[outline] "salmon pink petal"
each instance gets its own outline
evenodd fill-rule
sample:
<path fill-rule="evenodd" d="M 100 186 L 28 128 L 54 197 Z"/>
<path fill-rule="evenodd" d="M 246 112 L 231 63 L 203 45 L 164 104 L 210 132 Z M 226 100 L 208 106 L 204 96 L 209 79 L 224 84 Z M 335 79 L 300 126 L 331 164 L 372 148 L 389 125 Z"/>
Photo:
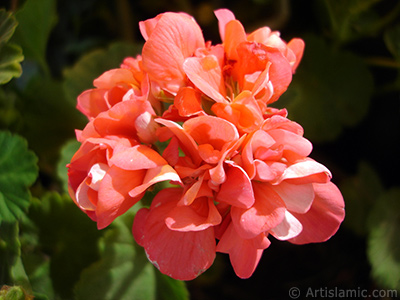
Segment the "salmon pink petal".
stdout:
<path fill-rule="evenodd" d="M 151 35 L 159 20 L 162 16 L 162 14 L 160 14 L 155 17 L 155 18 L 148 19 L 144 21 L 140 21 L 139 24 L 139 28 L 142 35 L 145 40 L 147 41 L 150 35 Z"/>
<path fill-rule="evenodd" d="M 107 91 L 106 89 L 91 89 L 84 92 L 78 96 L 77 101 L 77 109 L 85 115 L 90 119 L 96 117 L 100 113 L 109 109 L 110 108 L 105 98 L 105 95 Z"/>
<path fill-rule="evenodd" d="M 91 202 L 88 196 L 89 190 L 90 189 L 86 179 L 78 186 L 78 187 L 75 194 L 74 193 L 75 199 L 75 201 L 79 207 L 83 210 L 88 210 L 92 211 L 96 209 L 96 205 Z"/>
<path fill-rule="evenodd" d="M 311 153 L 312 149 L 312 144 L 306 139 L 299 135 L 289 131 L 280 129 L 272 129 L 267 132 L 276 142 L 279 145 L 283 145 L 283 149 L 291 151 L 296 153 L 301 156 L 307 156 Z"/>
<path fill-rule="evenodd" d="M 226 203 L 239 208 L 247 208 L 251 207 L 255 203 L 254 194 L 250 179 L 241 167 L 233 164 L 231 164 L 226 174 L 226 181 L 221 185 L 215 201 Z"/>
<path fill-rule="evenodd" d="M 229 142 L 235 141 L 239 138 L 239 134 L 235 126 L 231 123 L 223 119 L 217 117 L 211 116 L 200 116 L 195 118 L 190 119 L 183 124 L 184 130 L 196 141 L 198 145 L 204 144 L 208 144 L 212 145 L 214 149 L 222 150 L 225 145 Z"/>
<path fill-rule="evenodd" d="M 290 212 L 286 211 L 285 212 L 285 217 L 280 224 L 279 224 L 274 228 L 269 231 L 273 236 L 279 240 L 287 240 L 295 237 L 299 235 L 302 230 L 302 225 Z"/>
<path fill-rule="evenodd" d="M 214 231 L 212 227 L 199 231 L 182 232 L 169 229 L 165 223 L 165 221 L 172 209 L 176 207 L 176 203 L 182 193 L 182 189 L 164 189 L 158 193 L 154 199 L 150 209 L 143 209 L 138 212 L 139 219 L 135 217 L 132 230 L 136 241 L 144 247 L 148 258 L 162 273 L 179 280 L 192 280 L 209 268 L 214 261 L 216 244 L 215 240 Z"/>
<path fill-rule="evenodd" d="M 221 158 L 221 154 L 219 150 L 215 150 L 210 144 L 203 144 L 198 146 L 199 154 L 202 159 L 207 163 L 212 164 L 216 164 Z"/>
<path fill-rule="evenodd" d="M 255 203 L 251 208 L 247 209 L 232 207 L 231 211 L 232 221 L 235 227 L 235 229 L 242 238 L 248 239 L 253 238 L 264 232 L 268 231 L 281 223 L 284 218 L 286 209 L 284 203 L 277 193 L 276 194 L 268 184 L 258 183 L 254 182 L 253 186 L 255 197 Z"/>
<path fill-rule="evenodd" d="M 268 149 L 275 144 L 275 140 L 263 130 L 256 130 L 251 136 L 249 140 L 245 145 L 242 152 L 242 159 L 244 168 L 252 180 L 256 174 L 256 167 L 254 163 L 255 159 L 254 154 L 259 148 Z"/>
<path fill-rule="evenodd" d="M 277 185 L 273 186 L 274 191 L 278 193 L 281 198 L 285 203 L 286 206 L 289 211 L 298 213 L 302 213 L 302 214 L 307 212 L 311 206 L 314 199 L 314 188 L 312 183 L 304 184 L 292 184 L 284 181 Z"/>
<path fill-rule="evenodd" d="M 129 191 L 135 186 L 141 185 L 146 172 L 145 170 L 133 171 L 129 171 L 121 169 L 113 165 L 107 172 L 101 182 L 98 193 L 98 200 L 96 209 L 97 223 L 98 230 L 106 227 L 117 217 L 123 214 L 137 202 L 139 201 L 142 195 L 135 198 L 129 197 Z"/>
<path fill-rule="evenodd" d="M 305 44 L 303 40 L 298 38 L 293 38 L 287 45 L 287 47 L 291 50 L 292 50 L 296 58 L 295 62 L 293 63 L 292 67 L 293 73 L 296 70 L 302 58 L 304 52 Z"/>
<path fill-rule="evenodd" d="M 146 129 L 154 135 L 155 135 L 155 130 L 154 126 L 156 126 L 153 119 L 149 115 L 154 113 L 149 103 L 147 102 L 132 100 L 131 100 L 118 103 L 109 110 L 98 115 L 93 121 L 93 125 L 96 131 L 103 137 L 112 135 L 117 136 L 121 136 L 138 139 L 137 131 L 142 132 Z M 143 115 L 148 115 L 144 120 Z"/>
<path fill-rule="evenodd" d="M 188 188 L 187 189 L 182 197 L 178 203 L 179 206 L 186 206 L 192 204 L 198 195 L 199 192 L 202 186 L 204 179 L 204 175 L 203 175 L 199 177 L 199 179 Z"/>
<path fill-rule="evenodd" d="M 292 67 L 284 55 L 278 49 L 261 44 L 252 42 L 244 42 L 237 46 L 237 52 L 240 59 L 235 71 L 236 76 L 242 87 L 243 83 L 244 74 L 251 74 L 257 71 L 264 71 L 269 65 L 269 80 L 271 81 L 273 88 L 273 95 L 267 103 L 271 103 L 277 100 L 286 90 L 292 79 Z"/>
<path fill-rule="evenodd" d="M 143 183 L 141 185 L 137 186 L 129 192 L 129 197 L 135 197 L 139 196 L 147 190 L 151 186 L 159 182 L 165 181 L 169 181 L 175 184 L 181 184 L 181 180 L 179 176 L 171 166 L 167 165 L 159 166 L 148 170 L 147 171 L 143 179 Z"/>
<path fill-rule="evenodd" d="M 225 29 L 225 36 L 224 43 L 225 51 L 226 55 L 229 60 L 237 61 L 239 59 L 239 55 L 240 55 L 237 50 L 238 46 L 242 43 L 246 41 L 246 33 L 244 28 L 242 24 L 237 20 L 231 20 L 226 24 Z"/>
<path fill-rule="evenodd" d="M 226 9 L 217 9 L 219 10 L 215 10 L 214 13 L 218 20 L 219 31 L 221 39 L 224 43 L 225 37 L 225 30 L 226 24 L 230 21 L 235 20 L 235 16 L 234 15 L 230 10 Z"/>
<path fill-rule="evenodd" d="M 135 215 L 134 219 L 134 223 L 132 229 L 132 233 L 135 240 L 142 248 L 144 245 L 143 241 L 144 239 L 145 229 L 144 224 L 145 224 L 150 211 L 148 208 L 141 208 L 143 209 L 139 209 Z"/>
<path fill-rule="evenodd" d="M 189 87 L 182 87 L 179 91 L 174 100 L 174 105 L 178 110 L 180 116 L 190 117 L 191 116 L 205 114 L 201 106 L 201 94 L 193 88 Z"/>
<path fill-rule="evenodd" d="M 257 159 L 254 161 L 254 165 L 256 170 L 256 176 L 255 174 L 254 180 L 256 180 L 264 182 L 268 182 L 273 181 L 283 173 L 286 166 L 284 164 L 278 163 L 272 162 L 274 163 L 267 163 L 261 160 Z"/>
<path fill-rule="evenodd" d="M 205 44 L 201 29 L 191 16 L 185 14 L 171 13 L 165 13 L 159 19 L 152 31 L 143 48 L 142 55 L 144 71 L 148 73 L 151 80 L 155 80 L 159 82 L 162 88 L 175 95 L 183 84 L 185 76 L 182 66 L 185 59 L 192 56 L 198 48 L 204 48 Z"/>
<path fill-rule="evenodd" d="M 159 118 L 155 120 L 155 121 L 167 127 L 176 137 L 180 142 L 180 146 L 185 154 L 189 156 L 195 164 L 196 164 L 200 163 L 201 159 L 198 153 L 198 148 L 196 143 L 194 139 L 178 124 L 172 121 Z"/>
<path fill-rule="evenodd" d="M 292 165 L 288 166 L 282 175 L 278 180 L 277 183 L 279 183 L 284 180 L 288 180 L 289 182 L 297 184 L 314 183 L 314 182 L 319 183 L 325 183 L 329 181 L 332 176 L 330 171 L 323 165 L 309 158 L 307 158 Z"/>
<path fill-rule="evenodd" d="M 179 231 L 185 232 L 190 231 L 200 231 L 208 228 L 211 226 L 215 226 L 221 223 L 222 218 L 214 204 L 212 198 L 202 197 L 196 199 L 191 205 L 185 206 L 176 206 L 168 215 L 166 219 L 166 224 L 169 229 Z"/>
<path fill-rule="evenodd" d="M 254 41 L 254 42 L 266 44 L 271 35 L 271 30 L 270 28 L 265 26 L 266 27 L 264 27 L 257 29 L 253 32 L 248 35 L 247 38 L 248 41 Z"/>
<path fill-rule="evenodd" d="M 162 154 L 162 156 L 171 166 L 175 166 L 178 163 L 179 159 L 179 144 L 178 139 L 174 136 L 173 136 L 167 146 L 164 150 Z"/>
<path fill-rule="evenodd" d="M 136 145 L 136 146 L 124 149 L 115 154 L 110 160 L 110 165 L 115 165 L 122 169 L 129 170 L 135 170 L 148 169 L 155 168 L 162 165 L 166 165 L 167 163 L 156 151 L 144 145 Z"/>
<path fill-rule="evenodd" d="M 242 239 L 235 230 L 235 228 L 231 223 L 225 231 L 217 245 L 217 252 L 228 253 L 230 258 L 231 263 L 237 276 L 243 279 L 249 278 L 253 273 L 257 266 L 262 255 L 264 249 L 268 248 L 270 242 L 264 234 L 260 234 L 254 238 L 250 239 Z"/>
<path fill-rule="evenodd" d="M 296 237 L 289 240 L 291 242 L 295 244 L 301 244 L 327 241 L 331 236 L 335 234 L 344 218 L 345 214 L 344 207 L 344 200 L 338 188 L 331 182 L 323 184 L 313 184 L 315 193 L 315 198 L 311 207 L 305 214 L 292 213 L 301 223 L 304 230 Z"/>
<path fill-rule="evenodd" d="M 236 125 L 240 132 L 252 132 L 262 124 L 263 120 L 262 113 L 255 99 L 250 91 L 243 91 L 230 103 L 217 103 L 212 106 L 212 110 L 217 116 L 222 118 Z"/>
<path fill-rule="evenodd" d="M 123 69 L 119 68 L 121 69 L 113 69 L 105 72 L 99 77 L 93 81 L 93 85 L 98 88 L 101 89 L 110 89 L 114 87 L 119 84 L 123 84 L 127 85 L 127 89 L 131 84 L 138 84 L 134 77 L 133 76 L 132 72 L 127 69 Z"/>
<path fill-rule="evenodd" d="M 222 75 L 222 71 L 219 65 L 217 58 L 213 55 L 209 55 L 202 57 L 195 57 L 187 58 L 183 64 L 183 68 L 186 74 L 192 83 L 201 91 L 209 97 L 215 101 L 221 103 L 226 103 L 227 101 L 225 98 L 225 86 L 224 79 Z"/>

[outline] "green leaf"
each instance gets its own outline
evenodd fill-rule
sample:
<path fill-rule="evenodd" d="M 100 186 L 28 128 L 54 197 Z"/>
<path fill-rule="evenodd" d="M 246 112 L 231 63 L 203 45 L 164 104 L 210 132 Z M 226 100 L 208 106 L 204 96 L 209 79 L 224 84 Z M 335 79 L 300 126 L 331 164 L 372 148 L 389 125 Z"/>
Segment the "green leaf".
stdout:
<path fill-rule="evenodd" d="M 15 31 L 15 33 L 12 40 L 17 44 L 21 46 L 24 52 L 26 59 L 37 61 L 44 71 L 48 73 L 48 68 L 46 60 L 46 50 L 50 33 L 57 21 L 56 8 L 56 0 L 27 0 L 21 9 L 16 12 L 15 16 L 19 24 Z"/>
<path fill-rule="evenodd" d="M 34 78 L 23 92 L 23 94 L 20 99 L 20 112 L 23 117 L 24 125 L 20 133 L 27 138 L 30 146 L 40 158 L 39 162 L 42 170 L 49 170 L 51 173 L 57 162 L 60 149 L 65 141 L 75 136 L 74 131 L 77 128 L 82 128 L 87 121 L 74 106 L 67 102 L 63 91 L 61 82 L 52 79 Z"/>
<path fill-rule="evenodd" d="M 22 53 L 22 49 L 18 46 L 11 43 L 7 43 L 13 34 L 17 25 L 17 23 L 14 17 L 11 13 L 7 12 L 2 8 L 0 11 L 0 84 L 4 84 L 10 81 L 14 77 L 18 77 L 22 74 L 22 69 L 20 63 L 24 58 Z"/>
<path fill-rule="evenodd" d="M 326 0 L 317 2 L 318 5 L 325 4 L 326 16 L 322 14 L 321 18 L 323 22 L 327 19 L 329 20 L 332 34 L 338 42 L 347 42 L 368 36 L 374 36 L 389 20 L 383 20 L 376 11 L 375 6 L 378 2 L 383 2 L 386 0 Z M 387 18 L 391 18 L 390 14 Z"/>
<path fill-rule="evenodd" d="M 18 236 L 19 229 L 17 222 L 3 222 L 0 226 L 0 283 L 5 284 L 14 284 L 14 281 L 12 277 L 11 270 L 12 266 L 16 263 L 21 253 L 20 248 L 20 242 Z"/>
<path fill-rule="evenodd" d="M 172 278 L 157 271 L 156 270 L 157 284 L 157 300 L 189 300 L 189 293 L 187 289 L 184 281 L 179 281 Z"/>
<path fill-rule="evenodd" d="M 64 192 L 68 192 L 68 177 L 66 165 L 70 162 L 72 157 L 78 149 L 80 147 L 80 143 L 76 140 L 74 139 L 75 140 L 70 140 L 66 143 L 64 145 L 62 148 L 61 153 L 61 157 L 58 163 L 57 168 L 57 173 L 62 182 Z"/>
<path fill-rule="evenodd" d="M 99 299 L 116 300 L 129 300 L 133 299 L 142 300 L 151 300 L 156 298 L 156 286 L 155 269 L 148 260 L 142 248 L 135 243 L 131 232 L 131 225 L 126 224 L 123 219 L 119 218 L 112 224 L 110 229 L 106 232 L 101 244 L 102 251 L 100 260 L 85 270 L 84 271 L 75 289 L 76 300 L 95 300 Z"/>
<path fill-rule="evenodd" d="M 19 286 L 14 286 L 10 287 L 6 286 L 8 287 L 2 287 L 2 289 L 0 291 L 0 300 L 27 300 L 26 295 L 23 289 Z"/>
<path fill-rule="evenodd" d="M 371 272 L 376 281 L 385 288 L 392 289 L 396 289 L 400 291 L 400 237 L 399 233 L 400 229 L 400 188 L 394 188 L 381 196 L 371 212 L 369 220 L 369 227 L 370 233 L 368 239 L 367 252 L 372 268 Z"/>
<path fill-rule="evenodd" d="M 316 142 L 330 141 L 334 139 L 340 134 L 344 127 L 357 125 L 364 117 L 369 108 L 373 85 L 372 76 L 363 61 L 352 53 L 333 49 L 322 40 L 311 35 L 305 37 L 306 48 L 304 57 L 287 92 L 276 102 L 277 107 L 287 107 L 290 118 L 300 123 L 304 128 L 306 137 Z"/>
<path fill-rule="evenodd" d="M 396 60 L 400 61 L 400 24 L 397 25 L 392 27 L 391 27 L 384 32 L 384 39 L 386 46 Z"/>
<path fill-rule="evenodd" d="M 8 82 L 15 77 L 19 77 L 22 73 L 22 68 L 20 63 L 24 58 L 23 53 L 22 55 L 22 50 L 19 46 L 11 44 L 6 44 L 0 47 L 0 84 L 4 84 Z"/>
<path fill-rule="evenodd" d="M 341 191 L 345 200 L 346 206 L 346 217 L 344 221 L 345 225 L 350 228 L 356 233 L 362 236 L 366 236 L 368 232 L 367 221 L 369 215 L 374 205 L 377 201 L 384 190 L 381 182 L 379 176 L 371 166 L 365 162 L 361 162 L 359 165 L 357 175 L 346 179 L 340 186 Z"/>
<path fill-rule="evenodd" d="M 32 151 L 28 150 L 27 143 L 22 137 L 6 132 L 0 132 L 0 225 L 2 221 L 9 222 L 14 222 L 20 219 L 30 204 L 30 195 L 28 188 L 36 179 L 38 174 L 37 159 L 35 155 Z"/>
<path fill-rule="evenodd" d="M 135 56 L 140 52 L 141 48 L 137 45 L 119 42 L 110 45 L 107 49 L 99 49 L 82 56 L 80 60 L 71 68 L 65 70 L 64 75 L 65 80 L 64 87 L 65 92 L 70 102 L 76 105 L 77 97 L 84 91 L 93 87 L 93 81 L 105 71 L 119 67 L 125 57 L 131 56 Z"/>
<path fill-rule="evenodd" d="M 42 197 L 41 201 L 33 202 L 29 212 L 29 217 L 37 228 L 39 243 L 42 254 L 33 252 L 30 256 L 25 256 L 24 259 L 27 265 L 27 272 L 29 277 L 33 277 L 32 286 L 34 290 L 44 294 L 47 293 L 39 283 L 49 284 L 48 271 L 50 271 L 50 276 L 53 289 L 55 294 L 63 298 L 72 298 L 72 288 L 77 281 L 82 270 L 98 259 L 97 242 L 102 233 L 96 229 L 96 223 L 86 216 L 73 202 L 67 195 L 60 195 L 54 192 L 51 192 Z M 46 261 L 46 257 L 50 258 L 49 266 Z"/>
<path fill-rule="evenodd" d="M 15 18 L 12 14 L 11 12 L 7 12 L 6 10 L 2 9 L 0 9 L 0 44 L 5 43 L 10 39 L 13 34 L 18 23 L 17 22 Z"/>

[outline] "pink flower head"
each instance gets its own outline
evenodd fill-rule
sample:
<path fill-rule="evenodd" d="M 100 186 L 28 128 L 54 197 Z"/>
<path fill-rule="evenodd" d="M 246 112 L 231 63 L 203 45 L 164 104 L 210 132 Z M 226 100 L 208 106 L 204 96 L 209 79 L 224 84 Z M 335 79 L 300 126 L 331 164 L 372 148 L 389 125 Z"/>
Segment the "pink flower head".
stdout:
<path fill-rule="evenodd" d="M 332 174 L 325 166 L 309 158 L 313 146 L 303 135 L 303 127 L 288 119 L 286 109 L 278 110 L 269 106 L 286 90 L 303 55 L 304 43 L 301 39 L 293 39 L 287 43 L 280 38 L 280 33 L 264 27 L 247 34 L 242 25 L 228 9 L 216 10 L 222 43 L 215 45 L 205 42 L 200 28 L 192 17 L 184 13 L 167 12 L 138 24 L 145 41 L 141 56 L 125 59 L 120 68 L 107 71 L 94 81 L 95 88 L 82 93 L 78 99 L 78 107 L 90 120 L 83 131 L 77 131 L 77 138 L 82 144 L 69 165 L 69 192 L 76 204 L 103 229 L 141 199 L 151 185 L 166 180 L 173 186 L 161 190 L 154 198 L 149 207 L 140 209 L 135 216 L 132 229 L 134 238 L 145 250 L 150 261 L 163 273 L 180 280 L 192 280 L 211 266 L 217 252 L 229 254 L 233 269 L 240 278 L 248 278 L 253 274 L 265 249 L 271 244 L 270 235 L 279 240 L 300 244 L 326 241 L 337 231 L 344 217 L 344 203 L 341 193 L 331 181 Z"/>

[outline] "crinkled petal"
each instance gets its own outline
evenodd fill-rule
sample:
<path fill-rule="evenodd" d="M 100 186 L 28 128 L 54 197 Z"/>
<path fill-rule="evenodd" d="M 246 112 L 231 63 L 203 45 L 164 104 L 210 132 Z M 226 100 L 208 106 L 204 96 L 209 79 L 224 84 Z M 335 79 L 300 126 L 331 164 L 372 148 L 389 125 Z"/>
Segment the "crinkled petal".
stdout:
<path fill-rule="evenodd" d="M 290 211 L 303 214 L 307 212 L 311 206 L 314 199 L 314 188 L 311 183 L 305 184 L 291 184 L 284 181 L 277 185 L 273 186 L 274 191 L 278 193 L 282 200 L 284 201 L 287 208 Z"/>
<path fill-rule="evenodd" d="M 283 145 L 283 149 L 292 151 L 296 153 L 301 156 L 307 156 L 311 153 L 312 149 L 312 145 L 310 141 L 299 135 L 289 131 L 281 129 L 272 129 L 267 132 L 276 142 L 279 145 Z"/>
<path fill-rule="evenodd" d="M 213 55 L 209 55 L 202 57 L 195 57 L 187 58 L 183 64 L 183 68 L 186 74 L 192 83 L 200 90 L 209 97 L 215 101 L 221 103 L 226 103 L 227 101 L 225 98 L 225 86 L 224 79 L 222 75 L 222 71 L 219 65 L 217 58 Z"/>
<path fill-rule="evenodd" d="M 85 91 L 78 96 L 77 101 L 77 109 L 85 115 L 90 119 L 96 117 L 100 113 L 109 109 L 110 108 L 105 98 L 105 95 L 107 91 L 106 89 L 91 89 Z"/>
<path fill-rule="evenodd" d="M 278 182 L 286 180 L 292 183 L 300 184 L 311 183 L 325 183 L 329 181 L 332 176 L 330 171 L 323 165 L 309 158 L 307 158 L 294 164 L 289 166 L 282 175 Z"/>
<path fill-rule="evenodd" d="M 237 61 L 239 59 L 239 55 L 237 49 L 240 44 L 246 41 L 246 33 L 244 28 L 242 24 L 237 20 L 231 20 L 226 24 L 225 29 L 225 38 L 224 40 L 225 52 L 228 59 L 231 60 Z"/>
<path fill-rule="evenodd" d="M 225 231 L 217 245 L 217 252 L 228 253 L 230 258 L 231 263 L 237 276 L 243 279 L 249 278 L 253 273 L 257 266 L 262 255 L 264 249 L 268 248 L 270 242 L 267 237 L 263 233 L 251 239 L 243 239 L 235 230 L 232 222 Z"/>
<path fill-rule="evenodd" d="M 248 208 L 253 205 L 255 200 L 252 185 L 250 179 L 243 169 L 239 166 L 230 163 L 227 173 L 226 171 L 226 180 L 220 187 L 219 193 L 217 195 L 216 200 L 219 202 L 223 202 L 239 208 Z"/>
<path fill-rule="evenodd" d="M 298 236 L 291 239 L 289 241 L 295 244 L 301 244 L 319 242 L 323 242 L 329 239 L 333 235 L 335 234 L 344 218 L 345 214 L 344 207 L 344 201 L 339 189 L 331 182 L 323 184 L 313 184 L 315 194 L 315 198 L 310 209 L 304 214 L 293 213 L 296 219 L 302 224 L 303 228 L 302 232 Z"/>
<path fill-rule="evenodd" d="M 190 87 L 184 87 L 180 89 L 174 100 L 174 105 L 178 111 L 180 116 L 188 117 L 196 115 L 200 115 L 205 114 L 201 106 L 201 96 L 200 92 L 199 92 L 194 89 Z"/>
<path fill-rule="evenodd" d="M 176 206 L 168 215 L 166 219 L 166 224 L 168 228 L 172 230 L 188 232 L 189 231 L 199 231 L 204 230 L 212 226 L 215 226 L 221 223 L 222 218 L 214 204 L 212 198 L 202 197 L 196 199 L 191 205 L 185 206 Z"/>
<path fill-rule="evenodd" d="M 165 181 L 169 181 L 178 184 L 182 182 L 179 176 L 171 166 L 167 165 L 163 165 L 147 170 L 147 171 L 143 179 L 143 183 L 141 185 L 137 186 L 129 192 L 129 196 L 136 197 L 143 193 L 151 186 L 159 182 Z"/>
<path fill-rule="evenodd" d="M 144 145 L 136 145 L 136 146 L 124 149 L 115 154 L 110 160 L 110 165 L 115 165 L 122 169 L 129 170 L 135 170 L 148 169 L 155 168 L 159 166 L 166 165 L 167 163 L 156 151 Z"/>
<path fill-rule="evenodd" d="M 133 187 L 141 185 L 146 172 L 145 170 L 130 171 L 121 169 L 115 166 L 111 166 L 108 170 L 101 182 L 98 193 L 98 200 L 96 209 L 97 223 L 97 227 L 100 229 L 107 227 L 114 219 L 124 213 L 137 202 L 139 201 L 142 195 L 138 195 L 137 197 L 133 198 L 129 196 L 129 192 Z"/>
<path fill-rule="evenodd" d="M 269 231 L 273 236 L 279 240 L 287 240 L 293 238 L 297 236 L 301 233 L 302 229 L 302 225 L 289 211 L 285 211 L 285 217 L 280 224 L 279 224 L 274 228 Z"/>
<path fill-rule="evenodd" d="M 189 156 L 195 164 L 198 164 L 201 160 L 201 159 L 198 153 L 198 148 L 196 143 L 194 139 L 178 124 L 172 121 L 159 118 L 155 120 L 155 121 L 167 127 L 177 138 L 180 142 L 180 145 L 185 154 Z"/>
<path fill-rule="evenodd" d="M 219 31 L 221 39 L 223 42 L 225 39 L 225 30 L 226 24 L 230 21 L 235 20 L 235 16 L 234 15 L 230 10 L 226 9 L 217 9 L 219 10 L 215 10 L 214 13 L 218 20 Z"/>
<path fill-rule="evenodd" d="M 182 67 L 185 59 L 192 56 L 198 48 L 204 48 L 205 44 L 201 29 L 191 16 L 185 14 L 173 13 L 166 13 L 161 16 L 153 29 L 144 46 L 142 51 L 143 67 L 145 71 L 149 74 L 150 79 L 158 81 L 168 91 L 173 94 L 177 93 L 179 89 L 183 85 L 185 74 Z"/>
<path fill-rule="evenodd" d="M 127 69 L 123 69 L 119 68 L 121 69 L 113 69 L 105 72 L 99 77 L 93 81 L 93 85 L 98 88 L 101 89 L 110 89 L 117 85 L 122 83 L 128 85 L 133 84 L 137 84 L 132 72 Z"/>
<path fill-rule="evenodd" d="M 211 116 L 200 116 L 195 118 L 190 119 L 183 124 L 184 130 L 196 141 L 198 145 L 205 144 L 209 144 L 213 146 L 216 150 L 222 150 L 225 145 L 230 142 L 235 141 L 239 139 L 239 134 L 235 126 L 231 123 L 227 121 L 217 117 Z"/>
<path fill-rule="evenodd" d="M 295 62 L 293 63 L 292 64 L 292 69 L 294 73 L 296 70 L 302 58 L 304 52 L 305 44 L 303 40 L 298 38 L 293 38 L 287 45 L 287 46 L 294 54 L 296 58 Z"/>
<path fill-rule="evenodd" d="M 253 206 L 248 209 L 245 209 L 236 207 L 232 207 L 231 211 L 232 221 L 235 227 L 235 229 L 242 238 L 248 239 L 252 238 L 277 226 L 284 218 L 286 209 L 283 201 L 279 196 L 268 184 L 258 183 L 254 182 L 253 186 L 255 197 L 255 202 Z"/>
<path fill-rule="evenodd" d="M 182 189 L 164 189 L 158 193 L 154 199 L 150 209 L 143 209 L 138 212 L 139 218 L 135 218 L 133 225 L 133 234 L 138 243 L 144 247 L 148 258 L 162 273 L 179 280 L 192 280 L 209 268 L 214 261 L 216 244 L 214 234 L 214 229 L 210 227 L 204 230 L 184 232 L 170 230 L 165 223 L 165 221 L 172 209 L 176 207 L 177 200 L 182 193 Z"/>

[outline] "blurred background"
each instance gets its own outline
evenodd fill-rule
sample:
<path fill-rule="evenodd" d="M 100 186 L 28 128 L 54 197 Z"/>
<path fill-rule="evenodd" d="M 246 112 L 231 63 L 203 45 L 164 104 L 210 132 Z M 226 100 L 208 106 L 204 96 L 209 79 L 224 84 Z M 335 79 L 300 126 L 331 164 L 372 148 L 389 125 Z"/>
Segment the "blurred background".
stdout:
<path fill-rule="evenodd" d="M 400 290 L 400 71 L 400 2 L 391 0 L 316 0 L 302 1 L 286 0 L 214 1 L 98 0 L 0 0 L 0 285 L 18 285 L 38 299 L 189 299 L 198 300 L 215 299 L 288 299 L 291 287 L 299 287 L 301 299 L 314 290 L 324 290 L 314 298 L 326 298 L 328 289 L 358 290 L 357 299 L 365 289 L 370 296 L 374 290 Z M 201 276 L 189 283 L 176 282 L 155 272 L 140 249 L 133 244 L 130 233 L 131 219 L 123 218 L 113 227 L 100 231 L 72 202 L 66 192 L 66 164 L 76 149 L 74 130 L 83 128 L 87 121 L 75 108 L 77 95 L 91 87 L 93 80 L 106 70 L 118 67 L 124 57 L 139 55 L 143 42 L 137 23 L 166 11 L 184 11 L 195 17 L 208 41 L 220 43 L 217 21 L 212 11 L 219 8 L 229 8 L 242 23 L 248 33 L 264 25 L 279 31 L 286 42 L 295 37 L 304 38 L 306 45 L 304 57 L 287 92 L 271 106 L 288 109 L 289 117 L 304 126 L 305 136 L 315 145 L 311 157 L 328 167 L 333 173 L 333 182 L 341 188 L 346 204 L 346 218 L 337 234 L 325 243 L 300 246 L 273 240 L 252 277 L 246 280 L 238 279 L 232 269 L 227 255 L 218 254 L 213 266 Z M 380 299 L 396 298 L 382 291 Z"/>

